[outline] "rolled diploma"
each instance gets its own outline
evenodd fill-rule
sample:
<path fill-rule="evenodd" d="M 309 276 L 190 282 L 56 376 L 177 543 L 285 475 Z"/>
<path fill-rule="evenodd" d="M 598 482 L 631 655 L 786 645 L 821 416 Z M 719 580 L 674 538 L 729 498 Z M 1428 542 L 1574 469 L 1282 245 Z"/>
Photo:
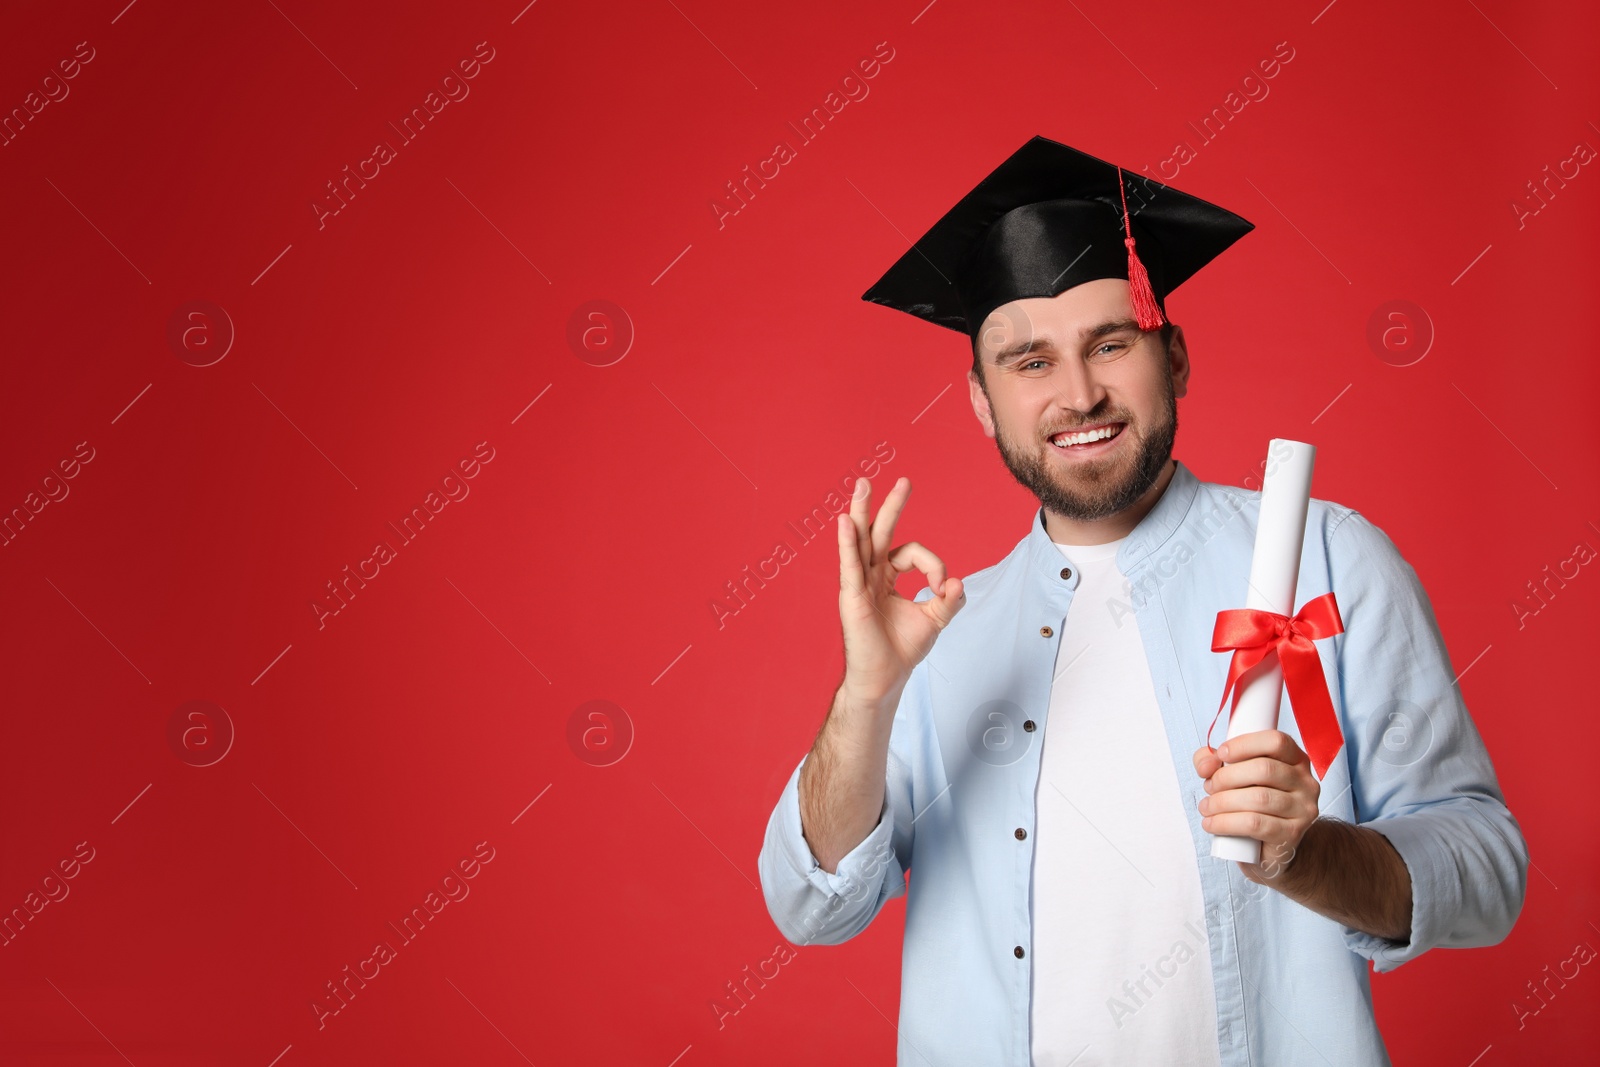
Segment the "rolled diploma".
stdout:
<path fill-rule="evenodd" d="M 1295 614 L 1294 598 L 1305 531 L 1316 446 L 1301 442 L 1273 438 L 1269 445 L 1269 457 L 1280 457 L 1269 463 L 1265 473 L 1245 607 L 1289 615 Z M 1230 739 L 1242 733 L 1276 729 L 1283 690 L 1283 673 L 1277 653 L 1270 653 L 1235 684 L 1240 694 L 1225 737 Z M 1260 863 L 1261 842 L 1250 837 L 1214 835 L 1211 848 L 1212 857 L 1252 864 Z"/>

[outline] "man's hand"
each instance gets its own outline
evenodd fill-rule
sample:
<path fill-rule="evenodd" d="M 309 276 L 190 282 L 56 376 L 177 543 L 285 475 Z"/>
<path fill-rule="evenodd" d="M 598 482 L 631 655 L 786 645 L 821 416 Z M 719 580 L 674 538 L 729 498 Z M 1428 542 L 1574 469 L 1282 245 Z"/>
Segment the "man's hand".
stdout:
<path fill-rule="evenodd" d="M 891 549 L 894 529 L 911 489 L 910 479 L 898 479 L 874 519 L 869 523 L 871 489 L 869 481 L 858 478 L 848 514 L 837 519 L 841 569 L 840 609 L 846 660 L 844 687 L 855 700 L 864 703 L 880 703 L 903 688 L 913 668 L 928 654 L 937 637 L 966 602 L 960 578 L 947 577 L 945 565 L 936 555 L 914 540 Z M 936 596 L 921 604 L 899 596 L 894 587 L 898 574 L 913 570 L 923 571 Z"/>
<path fill-rule="evenodd" d="M 1288 866 L 1319 812 L 1320 787 L 1307 756 L 1291 736 L 1277 729 L 1244 733 L 1225 742 L 1218 750 L 1204 745 L 1193 754 L 1194 765 L 1209 795 L 1199 801 L 1202 827 L 1213 834 L 1247 837 L 1263 842 L 1261 863 L 1239 863 L 1241 871 L 1250 881 L 1270 885 Z"/>

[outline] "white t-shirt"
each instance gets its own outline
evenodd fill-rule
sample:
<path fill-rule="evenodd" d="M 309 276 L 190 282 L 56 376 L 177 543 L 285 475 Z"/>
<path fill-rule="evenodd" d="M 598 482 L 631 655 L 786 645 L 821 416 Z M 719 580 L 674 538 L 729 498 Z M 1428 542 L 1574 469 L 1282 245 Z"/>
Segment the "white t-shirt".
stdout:
<path fill-rule="evenodd" d="M 1122 540 L 1097 546 L 1056 545 L 1080 577 L 1062 632 L 1043 737 L 1038 785 L 1032 894 L 1033 940 L 1032 1056 L 1035 1067 L 1084 1067 L 1186 1064 L 1201 1067 L 1219 1064 L 1214 989 L 1195 851 L 1137 623 L 1131 615 L 1112 616 L 1107 599 L 1126 600 L 1124 579 L 1114 561 Z"/>

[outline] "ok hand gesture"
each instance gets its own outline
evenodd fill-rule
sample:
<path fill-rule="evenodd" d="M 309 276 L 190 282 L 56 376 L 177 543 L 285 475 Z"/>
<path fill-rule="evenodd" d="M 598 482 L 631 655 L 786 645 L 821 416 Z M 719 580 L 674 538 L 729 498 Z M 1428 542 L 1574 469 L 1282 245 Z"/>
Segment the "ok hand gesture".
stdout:
<path fill-rule="evenodd" d="M 879 701 L 900 692 L 915 666 L 929 653 L 938 635 L 966 602 L 960 578 L 947 578 L 944 562 L 918 542 L 908 542 L 890 550 L 894 527 L 912 488 L 909 479 L 900 478 L 869 525 L 870 482 L 858 478 L 848 515 L 839 515 L 837 525 L 841 562 L 840 608 L 846 659 L 844 689 L 862 700 Z M 936 596 L 920 604 L 900 596 L 895 589 L 895 576 L 913 569 L 923 572 Z"/>

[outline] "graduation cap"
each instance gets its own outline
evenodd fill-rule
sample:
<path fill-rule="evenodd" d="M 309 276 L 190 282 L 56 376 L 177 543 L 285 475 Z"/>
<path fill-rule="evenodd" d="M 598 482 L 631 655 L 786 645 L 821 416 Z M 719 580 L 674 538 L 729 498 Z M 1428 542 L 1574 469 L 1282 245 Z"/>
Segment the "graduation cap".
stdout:
<path fill-rule="evenodd" d="M 1141 175 L 1125 181 L 1122 168 L 1042 136 L 1032 137 L 955 205 L 862 296 L 867 299 L 974 337 L 990 311 L 1015 299 L 1054 296 L 1085 281 L 1118 277 L 1129 280 L 1135 316 L 1141 329 L 1152 330 L 1164 324 L 1164 297 L 1255 226 L 1229 211 Z"/>

